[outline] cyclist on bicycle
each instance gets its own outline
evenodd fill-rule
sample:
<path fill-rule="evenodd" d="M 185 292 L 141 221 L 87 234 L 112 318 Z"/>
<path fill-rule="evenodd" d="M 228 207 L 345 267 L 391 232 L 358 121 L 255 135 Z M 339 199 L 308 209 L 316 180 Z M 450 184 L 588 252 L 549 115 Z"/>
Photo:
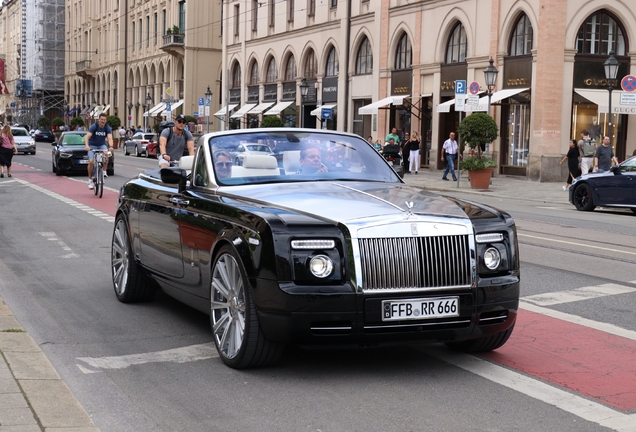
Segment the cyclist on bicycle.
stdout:
<path fill-rule="evenodd" d="M 175 119 L 175 127 L 164 129 L 160 135 L 159 140 L 159 154 L 158 163 L 160 168 L 167 167 L 173 162 L 179 161 L 186 147 L 190 156 L 194 155 L 194 140 L 192 135 L 189 131 L 185 130 L 185 126 L 186 120 L 184 115 L 180 114 Z"/>
<path fill-rule="evenodd" d="M 89 161 L 88 168 L 88 188 L 92 190 L 94 187 L 93 179 L 94 157 L 94 150 L 99 150 L 104 151 L 105 160 L 103 165 L 105 174 L 108 164 L 108 155 L 107 150 L 113 150 L 112 128 L 106 124 L 107 117 L 105 113 L 100 113 L 98 122 L 91 125 L 84 139 L 85 143 L 85 148 L 88 152 Z"/>

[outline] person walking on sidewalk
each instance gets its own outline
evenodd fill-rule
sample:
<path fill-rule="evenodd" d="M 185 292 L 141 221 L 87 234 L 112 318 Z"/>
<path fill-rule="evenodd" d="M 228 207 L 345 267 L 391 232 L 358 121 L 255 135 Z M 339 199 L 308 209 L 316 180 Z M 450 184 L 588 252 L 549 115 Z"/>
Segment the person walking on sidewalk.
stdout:
<path fill-rule="evenodd" d="M 410 134 L 407 132 L 404 133 L 404 139 L 400 141 L 400 146 L 402 151 L 403 157 L 403 166 L 405 175 L 410 173 L 409 159 L 410 155 Z"/>
<path fill-rule="evenodd" d="M 569 173 L 567 178 L 566 185 L 563 186 L 563 190 L 568 190 L 572 182 L 578 175 L 579 155 L 579 151 L 576 140 L 572 139 L 569 143 L 569 149 L 567 155 L 560 161 L 560 165 L 567 160 Z"/>
<path fill-rule="evenodd" d="M 408 145 L 409 159 L 410 157 L 409 171 L 413 172 L 418 175 L 420 144 L 419 137 L 417 132 L 413 132 L 410 141 Z"/>
<path fill-rule="evenodd" d="M 610 140 L 609 136 L 605 136 L 602 141 L 602 145 L 597 148 L 594 157 L 594 172 L 605 172 L 609 170 L 613 162 L 618 165 L 618 161 L 613 152 L 611 146 L 609 146 Z"/>
<path fill-rule="evenodd" d="M 9 125 L 5 125 L 0 133 L 0 178 L 5 178 L 5 166 L 6 168 L 7 177 L 12 177 L 11 171 L 12 159 L 14 154 L 17 154 L 18 150 Z"/>
<path fill-rule="evenodd" d="M 448 181 L 447 176 L 450 170 L 450 172 L 454 181 L 457 180 L 454 168 L 454 162 L 457 155 L 458 147 L 457 141 L 455 139 L 455 133 L 451 132 L 448 139 L 444 142 L 442 150 L 443 152 L 441 159 L 442 161 L 446 160 L 447 164 L 445 171 L 444 171 L 442 179 Z"/>
<path fill-rule="evenodd" d="M 580 158 L 581 175 L 588 174 L 593 165 L 596 148 L 596 142 L 590 137 L 587 129 L 583 129 L 581 133 L 581 140 L 578 141 L 578 147 Z"/>

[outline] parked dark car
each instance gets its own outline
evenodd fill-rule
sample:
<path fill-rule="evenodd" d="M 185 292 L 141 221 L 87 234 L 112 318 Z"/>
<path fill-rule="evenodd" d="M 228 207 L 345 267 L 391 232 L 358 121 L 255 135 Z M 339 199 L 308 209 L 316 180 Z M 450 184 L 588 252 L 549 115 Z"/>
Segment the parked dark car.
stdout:
<path fill-rule="evenodd" d="M 53 143 L 52 158 L 52 172 L 59 176 L 71 173 L 76 173 L 87 174 L 88 157 L 88 153 L 85 149 L 84 137 L 89 132 L 85 131 L 66 131 L 61 134 L 59 140 Z M 107 173 L 110 176 L 114 175 L 114 153 L 110 151 Z"/>
<path fill-rule="evenodd" d="M 152 142 L 157 142 L 157 134 L 154 133 L 136 132 L 131 139 L 125 141 L 123 151 L 125 155 L 129 155 L 131 153 L 138 157 L 144 155 L 148 156 L 147 153 L 147 145 Z"/>
<path fill-rule="evenodd" d="M 602 173 L 591 173 L 580 177 L 574 180 L 569 190 L 569 200 L 579 211 L 592 211 L 596 206 L 607 207 L 614 207 L 629 208 L 636 214 L 636 157 L 631 157 L 620 164 L 611 167 L 609 171 Z"/>
<path fill-rule="evenodd" d="M 112 272 L 115 294 L 122 303 L 151 300 L 157 288 L 210 316 L 213 338 L 222 361 L 232 368 L 262 367 L 279 359 L 286 344 L 319 347 L 343 346 L 358 347 L 441 341 L 453 349 L 470 352 L 494 350 L 505 343 L 514 329 L 519 301 L 520 277 L 517 237 L 513 219 L 506 213 L 468 201 L 444 197 L 406 185 L 378 152 L 356 135 L 323 130 L 270 128 L 217 132 L 200 137 L 195 157 L 182 157 L 181 166 L 148 171 L 127 182 L 121 189 L 112 239 Z M 234 166 L 229 151 L 244 142 L 267 144 L 277 155 L 246 155 L 241 166 Z"/>
<path fill-rule="evenodd" d="M 47 142 L 51 143 L 55 141 L 57 139 L 56 138 L 53 132 L 49 130 L 39 129 L 32 132 L 33 139 L 37 142 Z"/>

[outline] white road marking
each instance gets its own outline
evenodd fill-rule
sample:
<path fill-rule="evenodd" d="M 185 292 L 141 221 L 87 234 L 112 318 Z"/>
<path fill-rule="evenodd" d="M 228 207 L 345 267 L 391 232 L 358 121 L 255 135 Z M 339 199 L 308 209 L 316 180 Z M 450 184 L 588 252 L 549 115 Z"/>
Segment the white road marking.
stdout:
<path fill-rule="evenodd" d="M 48 196 L 56 199 L 62 202 L 73 206 L 78 209 L 112 223 L 116 220 L 114 217 L 107 214 L 84 204 L 68 198 L 64 196 L 41 187 L 23 180 L 17 180 L 21 184 L 32 188 Z M 119 192 L 117 190 L 111 189 L 115 192 Z M 78 180 L 68 178 L 71 180 Z"/>
<path fill-rule="evenodd" d="M 520 300 L 520 308 L 533 312 L 587 327 L 618 336 L 633 340 L 636 340 L 636 331 L 628 330 L 609 323 L 600 322 L 588 319 L 578 316 L 550 309 L 538 306 L 524 301 L 525 297 Z"/>
<path fill-rule="evenodd" d="M 636 288 L 615 284 L 609 283 L 603 285 L 583 287 L 578 289 L 556 292 L 547 293 L 528 296 L 523 297 L 523 300 L 533 303 L 540 306 L 546 306 L 566 303 L 620 294 L 635 292 Z"/>
<path fill-rule="evenodd" d="M 66 259 L 71 258 L 79 258 L 79 254 L 73 253 L 71 248 L 66 245 L 63 241 L 58 238 L 55 232 L 40 232 L 39 234 L 44 237 L 49 241 L 55 241 L 59 245 L 62 250 L 68 252 L 72 252 L 67 254 L 58 257 Z"/>
<path fill-rule="evenodd" d="M 519 233 L 517 235 L 520 237 L 526 237 L 535 239 L 567 244 L 571 246 L 581 246 L 589 249 L 590 248 L 607 251 L 621 253 L 625 254 L 636 255 L 636 252 L 631 252 L 627 251 L 608 248 L 587 244 L 575 243 L 571 241 L 564 241 L 551 238 L 547 238 L 531 235 Z"/>
<path fill-rule="evenodd" d="M 82 365 L 76 365 L 85 373 L 93 373 L 97 372 L 101 369 L 124 369 L 134 365 L 139 365 L 149 363 L 167 362 L 182 363 L 209 359 L 219 357 L 214 343 L 206 343 L 167 350 L 154 352 L 117 356 L 92 358 L 94 357 L 86 357 L 76 358 L 80 361 L 85 363 L 94 369 L 89 369 Z"/>
<path fill-rule="evenodd" d="M 457 353 L 442 347 L 427 348 L 426 352 L 443 361 L 477 375 L 495 383 L 499 384 L 570 413 L 586 420 L 620 432 L 636 432 L 636 414 L 625 414 L 571 393 L 552 386 L 543 382 L 470 355 Z"/>

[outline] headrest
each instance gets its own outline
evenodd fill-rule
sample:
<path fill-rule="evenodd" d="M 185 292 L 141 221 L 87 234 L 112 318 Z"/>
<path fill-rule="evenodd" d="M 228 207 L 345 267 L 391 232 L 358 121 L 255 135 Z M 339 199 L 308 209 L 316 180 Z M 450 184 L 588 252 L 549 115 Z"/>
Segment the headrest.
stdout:
<path fill-rule="evenodd" d="M 194 156 L 188 156 L 182 156 L 179 161 L 179 167 L 186 170 L 192 170 L 193 160 L 194 162 Z"/>
<path fill-rule="evenodd" d="M 248 168 L 273 169 L 277 169 L 278 164 L 276 159 L 274 156 L 264 155 L 258 155 L 250 154 L 244 156 L 243 163 L 243 167 Z"/>

